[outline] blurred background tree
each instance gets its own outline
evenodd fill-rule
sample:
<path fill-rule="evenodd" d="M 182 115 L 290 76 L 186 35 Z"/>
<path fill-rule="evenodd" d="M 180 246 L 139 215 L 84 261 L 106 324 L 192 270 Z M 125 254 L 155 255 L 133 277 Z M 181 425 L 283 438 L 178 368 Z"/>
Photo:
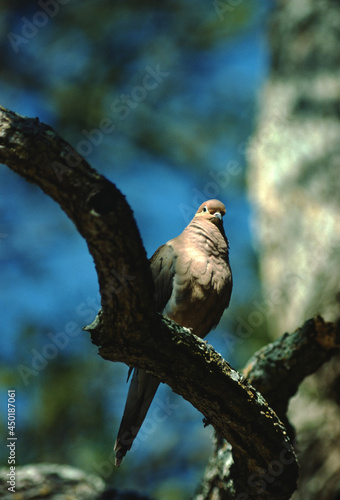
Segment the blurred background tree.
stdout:
<path fill-rule="evenodd" d="M 319 312 L 328 320 L 339 322 L 340 282 L 339 278 L 340 244 L 339 194 L 340 190 L 339 166 L 340 162 L 340 79 L 339 74 L 340 4 L 329 0 L 299 2 L 290 1 L 278 1 L 270 23 L 270 40 L 272 52 L 272 73 L 262 92 L 256 131 L 248 144 L 248 188 L 255 214 L 255 231 L 259 252 L 260 277 L 263 290 L 263 301 L 268 306 L 267 322 L 271 336 L 276 337 L 286 330 L 291 331 L 305 319 Z M 290 405 L 289 417 L 296 429 L 301 471 L 298 491 L 293 496 L 294 500 L 335 500 L 340 498 L 340 365 L 338 356 L 322 367 L 317 374 L 307 378 Z M 277 291 L 281 291 L 280 300 L 274 303 L 273 299 Z"/>
<path fill-rule="evenodd" d="M 180 233 L 202 200 L 217 197 L 227 204 L 226 231 L 231 243 L 231 260 L 235 283 L 231 306 L 217 330 L 207 338 L 235 368 L 241 367 L 248 357 L 271 337 L 296 327 L 316 311 L 336 317 L 334 301 L 310 302 L 311 282 L 304 279 L 309 268 L 310 247 L 301 236 L 311 226 L 309 222 L 290 233 L 293 224 L 304 221 L 305 209 L 317 215 L 321 206 L 328 221 L 330 196 L 326 194 L 312 211 L 310 189 L 320 192 L 313 178 L 314 164 L 300 171 L 299 203 L 293 212 L 289 198 L 286 206 L 280 204 L 284 181 L 291 180 L 293 200 L 298 184 L 293 176 L 291 156 L 310 134 L 295 135 L 288 151 L 284 140 L 294 121 L 285 104 L 296 86 L 294 80 L 285 88 L 280 82 L 266 87 L 255 137 L 250 144 L 257 114 L 257 94 L 268 76 L 271 49 L 267 39 L 267 21 L 273 7 L 279 7 L 277 20 L 272 39 L 274 80 L 287 78 L 302 67 L 326 60 L 321 52 L 318 59 L 309 59 L 305 46 L 314 36 L 313 30 L 304 31 L 312 6 L 307 2 L 300 8 L 298 29 L 292 20 L 293 2 L 245 1 L 206 2 L 202 1 L 74 1 L 64 2 L 4 1 L 1 7 L 1 104 L 23 115 L 36 116 L 56 129 L 89 163 L 115 183 L 125 193 L 134 213 L 149 256 L 161 244 Z M 39 191 L 3 166 L 0 172 L 0 261 L 2 280 L 0 295 L 3 322 L 1 346 L 2 371 L 0 380 L 6 396 L 8 387 L 17 389 L 19 442 L 18 463 L 46 462 L 67 463 L 103 476 L 106 481 L 119 489 L 134 488 L 159 498 L 187 498 L 199 480 L 211 451 L 212 428 L 203 428 L 201 415 L 167 387 L 162 387 L 157 400 L 169 400 L 175 411 L 156 426 L 151 416 L 125 463 L 118 471 L 113 467 L 112 449 L 127 390 L 125 382 L 127 367 L 103 361 L 80 328 L 92 321 L 100 306 L 96 275 L 85 244 L 60 209 Z M 291 287 L 300 285 L 299 296 L 312 306 L 308 310 L 293 300 Z M 281 46 L 289 32 L 294 64 Z M 269 294 L 279 287 L 283 299 L 273 307 Z M 333 19 L 319 8 L 318 15 L 326 25 Z M 320 281 L 313 277 L 315 297 L 320 297 Z M 323 186 L 334 187 L 334 180 L 324 174 Z M 250 156 L 250 171 L 246 172 L 246 150 Z M 256 220 L 256 240 L 252 236 L 252 221 Z M 293 242 L 299 251 L 291 262 Z M 319 138 L 319 130 L 313 121 L 314 137 Z M 294 234 L 294 240 L 287 246 L 288 234 Z M 294 36 L 301 33 L 301 42 L 296 44 Z M 304 101 L 296 109 L 306 112 Z M 286 262 L 283 275 L 277 267 Z M 309 85 L 311 70 L 303 81 Z M 273 193 L 281 194 L 275 205 Z M 285 217 L 275 219 L 278 212 Z"/>

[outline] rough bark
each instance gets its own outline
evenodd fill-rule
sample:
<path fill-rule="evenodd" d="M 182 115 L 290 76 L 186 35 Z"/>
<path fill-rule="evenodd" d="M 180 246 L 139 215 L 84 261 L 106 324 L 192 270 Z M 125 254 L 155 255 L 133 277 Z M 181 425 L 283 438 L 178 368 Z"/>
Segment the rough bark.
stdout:
<path fill-rule="evenodd" d="M 232 465 L 229 469 L 226 487 L 220 488 L 230 496 L 220 498 L 239 498 L 288 499 L 295 489 L 298 469 L 294 451 L 285 426 L 261 395 L 210 346 L 187 330 L 156 313 L 152 299 L 153 289 L 146 255 L 131 210 L 119 190 L 109 181 L 97 173 L 61 138 L 49 127 L 35 119 L 25 118 L 1 108 L 0 113 L 0 160 L 29 181 L 33 182 L 56 201 L 71 219 L 87 243 L 96 267 L 102 300 L 102 309 L 94 323 L 87 328 L 102 358 L 144 368 L 158 377 L 202 412 L 206 420 L 230 445 L 222 444 L 223 448 L 232 446 Z M 321 321 L 313 324 L 321 339 L 332 337 L 330 346 L 324 340 L 322 349 L 329 354 L 335 346 L 337 335 L 334 325 L 324 327 Z M 272 469 L 279 458 L 285 462 L 278 475 Z M 319 352 L 313 348 L 314 341 L 305 343 L 313 358 Z M 265 476 L 272 470 L 270 481 L 254 481 Z M 299 347 L 293 343 L 290 353 Z M 268 358 L 268 367 L 273 362 Z M 254 373 L 252 368 L 247 374 Z M 305 374 L 310 373 L 306 367 Z"/>
<path fill-rule="evenodd" d="M 244 368 L 243 373 L 251 384 L 260 392 L 286 425 L 287 430 L 290 434 L 293 442 L 295 434 L 287 418 L 287 409 L 290 398 L 296 393 L 302 380 L 308 375 L 314 372 L 334 355 L 340 346 L 340 329 L 332 323 L 327 323 L 319 316 L 313 319 L 306 321 L 304 325 L 291 334 L 286 333 L 274 342 L 265 346 L 253 355 Z M 200 489 L 195 498 L 196 500 L 215 499 L 229 499 L 236 498 L 240 500 L 254 497 L 259 498 L 266 498 L 265 493 L 270 484 L 292 463 L 291 450 L 284 445 L 276 458 L 268 467 L 266 471 L 258 471 L 257 475 L 248 476 L 247 481 L 252 488 L 252 492 L 249 497 L 245 494 L 239 497 L 233 493 L 233 475 L 231 471 L 233 466 L 232 447 L 217 435 L 214 452 L 207 467 Z"/>

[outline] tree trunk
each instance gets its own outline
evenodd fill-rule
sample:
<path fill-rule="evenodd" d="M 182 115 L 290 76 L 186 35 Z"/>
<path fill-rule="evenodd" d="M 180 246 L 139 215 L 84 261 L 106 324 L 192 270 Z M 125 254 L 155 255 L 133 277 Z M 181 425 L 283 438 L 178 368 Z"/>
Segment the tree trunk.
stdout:
<path fill-rule="evenodd" d="M 331 0 L 296 2 L 289 0 L 278 2 L 271 21 L 272 69 L 270 78 L 262 93 L 257 130 L 248 147 L 249 167 L 248 186 L 256 211 L 256 233 L 259 239 L 261 276 L 266 300 L 270 300 L 276 290 L 282 290 L 282 296 L 274 315 L 267 318 L 274 338 L 282 331 L 291 328 L 316 311 L 333 321 L 339 321 L 340 212 L 340 149 L 339 145 L 340 129 L 340 59 L 339 44 L 340 4 Z M 307 379 L 290 406 L 289 417 L 296 429 L 301 470 L 298 491 L 293 495 L 294 500 L 339 499 L 340 492 L 340 358 L 336 357 L 314 376 Z"/>

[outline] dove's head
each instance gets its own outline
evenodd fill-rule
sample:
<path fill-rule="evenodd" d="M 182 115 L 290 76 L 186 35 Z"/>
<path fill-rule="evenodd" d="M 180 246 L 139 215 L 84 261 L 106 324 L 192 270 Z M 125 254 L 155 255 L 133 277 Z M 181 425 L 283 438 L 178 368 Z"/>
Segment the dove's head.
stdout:
<path fill-rule="evenodd" d="M 207 220 L 213 223 L 219 227 L 223 225 L 222 219 L 226 212 L 225 205 L 220 201 L 216 199 L 212 199 L 205 202 L 200 206 L 195 215 L 195 218 L 202 220 L 203 219 Z"/>

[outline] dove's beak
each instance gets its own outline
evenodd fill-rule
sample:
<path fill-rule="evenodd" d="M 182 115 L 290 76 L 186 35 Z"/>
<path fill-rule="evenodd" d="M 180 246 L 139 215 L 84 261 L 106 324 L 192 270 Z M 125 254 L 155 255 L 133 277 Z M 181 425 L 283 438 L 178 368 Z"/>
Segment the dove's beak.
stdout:
<path fill-rule="evenodd" d="M 222 220 L 222 216 L 220 212 L 216 212 L 212 215 L 215 217 L 219 219 L 220 220 Z"/>

